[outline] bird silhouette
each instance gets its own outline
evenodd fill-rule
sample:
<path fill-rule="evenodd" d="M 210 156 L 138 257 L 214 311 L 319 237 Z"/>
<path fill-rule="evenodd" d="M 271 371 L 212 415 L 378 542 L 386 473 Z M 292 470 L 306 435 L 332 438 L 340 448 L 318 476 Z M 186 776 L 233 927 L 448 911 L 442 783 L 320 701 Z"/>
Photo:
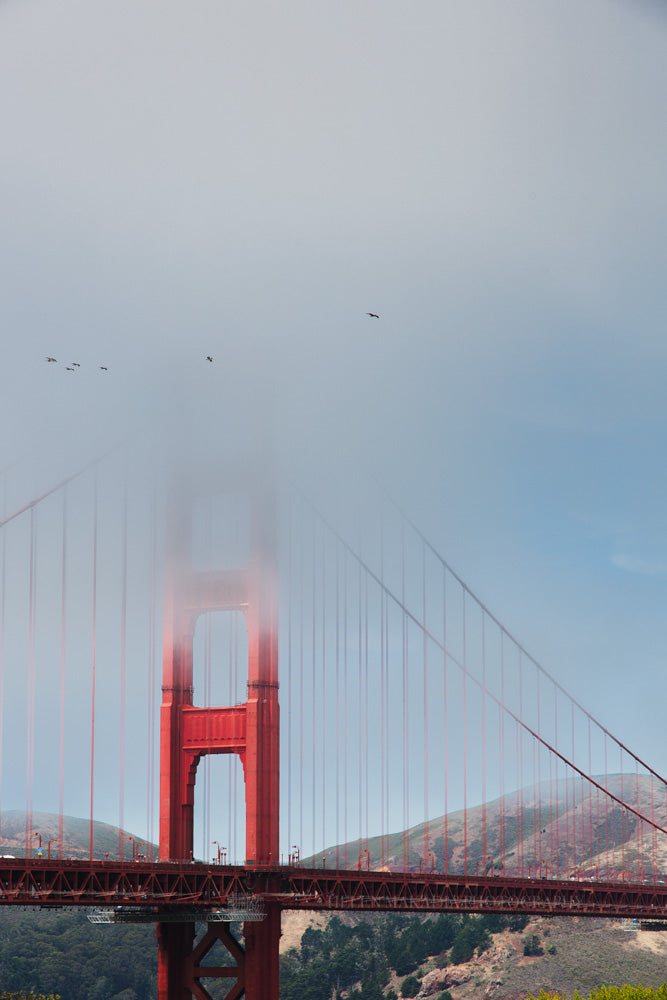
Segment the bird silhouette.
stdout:
<path fill-rule="evenodd" d="M 367 312 L 367 314 L 369 317 L 376 318 L 380 318 L 379 315 L 371 312 Z"/>
<path fill-rule="evenodd" d="M 108 367 L 106 366 L 101 365 L 99 370 L 108 371 Z"/>
<path fill-rule="evenodd" d="M 71 367 L 66 367 L 65 371 L 75 371 L 75 368 Z"/>
<path fill-rule="evenodd" d="M 207 361 L 212 363 L 213 361 L 213 357 L 211 356 L 206 356 L 206 359 Z"/>
<path fill-rule="evenodd" d="M 46 358 L 46 361 L 52 363 L 57 361 L 58 360 L 53 357 L 50 357 L 50 356 Z"/>
<path fill-rule="evenodd" d="M 72 365 L 77 368 L 80 367 L 80 363 L 74 362 L 72 362 Z"/>

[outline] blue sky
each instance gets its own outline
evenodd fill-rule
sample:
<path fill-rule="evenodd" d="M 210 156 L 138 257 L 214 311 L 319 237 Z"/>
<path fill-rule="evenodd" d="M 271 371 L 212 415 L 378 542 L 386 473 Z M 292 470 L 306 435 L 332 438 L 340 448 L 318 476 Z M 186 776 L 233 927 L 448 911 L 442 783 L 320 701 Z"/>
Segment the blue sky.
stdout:
<path fill-rule="evenodd" d="M 0 460 L 10 504 L 75 466 L 82 457 L 140 425 L 160 423 L 168 435 L 186 412 L 211 449 L 237 437 L 249 423 L 272 426 L 281 461 L 317 472 L 344 457 L 381 479 L 470 586 L 542 662 L 640 754 L 667 772 L 663 706 L 667 692 L 666 300 L 667 164 L 667 20 L 662 5 L 615 0 L 447 0 L 344 0 L 335 4 L 150 0 L 10 2 L 0 6 L 0 180 L 2 195 L 0 322 L 2 333 Z M 65 373 L 62 362 L 74 360 L 82 370 Z"/>

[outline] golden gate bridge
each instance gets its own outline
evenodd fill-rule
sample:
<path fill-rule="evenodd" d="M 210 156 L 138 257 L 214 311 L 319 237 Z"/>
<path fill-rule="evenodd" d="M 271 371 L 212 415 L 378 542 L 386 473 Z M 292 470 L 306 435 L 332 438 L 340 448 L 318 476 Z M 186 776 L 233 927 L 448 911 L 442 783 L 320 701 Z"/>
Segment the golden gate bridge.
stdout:
<path fill-rule="evenodd" d="M 398 508 L 376 496 L 367 513 L 346 511 L 339 496 L 328 510 L 248 469 L 168 479 L 115 452 L 3 514 L 0 546 L 0 813 L 20 805 L 24 820 L 18 836 L 0 823 L 0 905 L 95 908 L 94 920 L 156 922 L 159 1000 L 206 999 L 206 980 L 228 980 L 228 999 L 277 1000 L 280 914 L 284 909 L 514 912 L 575 915 L 663 917 L 667 900 L 667 783 L 563 688 L 506 629 Z M 88 816 L 88 850 L 82 853 L 68 842 L 67 816 Z M 100 820 L 119 828 L 117 850 L 100 852 L 95 833 Z M 44 849 L 36 811 L 56 816 L 57 830 Z M 230 959 L 225 966 L 209 961 L 221 943 Z M 243 921 L 242 941 L 229 928 L 233 921 Z"/>

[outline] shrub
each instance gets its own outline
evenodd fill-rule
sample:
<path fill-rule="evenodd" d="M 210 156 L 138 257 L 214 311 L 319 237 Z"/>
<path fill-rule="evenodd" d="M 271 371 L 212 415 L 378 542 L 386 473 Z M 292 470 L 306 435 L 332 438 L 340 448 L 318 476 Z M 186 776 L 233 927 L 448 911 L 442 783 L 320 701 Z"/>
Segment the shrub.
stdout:
<path fill-rule="evenodd" d="M 46 995 L 41 993 L 37 994 L 32 991 L 26 993 L 21 991 L 17 992 L 13 992 L 3 991 L 0 995 L 0 1000 L 60 1000 L 60 996 L 56 994 L 52 994 Z"/>
<path fill-rule="evenodd" d="M 603 986 L 598 989 L 594 989 L 590 994 L 589 1000 L 667 1000 L 667 983 L 655 990 L 651 988 L 645 988 L 641 986 L 636 986 L 625 985 L 621 987 L 612 987 Z M 566 1000 L 565 997 L 542 990 L 537 997 L 529 996 L 525 1000 Z M 574 1000 L 586 1000 L 576 990 Z"/>
<path fill-rule="evenodd" d="M 537 934 L 527 935 L 523 940 L 523 954 L 526 956 L 539 956 L 544 954 L 544 951 L 540 944 L 539 938 Z"/>
<path fill-rule="evenodd" d="M 410 975 L 404 979 L 401 988 L 401 996 L 408 998 L 412 998 L 416 997 L 420 989 L 420 983 L 416 976 Z"/>

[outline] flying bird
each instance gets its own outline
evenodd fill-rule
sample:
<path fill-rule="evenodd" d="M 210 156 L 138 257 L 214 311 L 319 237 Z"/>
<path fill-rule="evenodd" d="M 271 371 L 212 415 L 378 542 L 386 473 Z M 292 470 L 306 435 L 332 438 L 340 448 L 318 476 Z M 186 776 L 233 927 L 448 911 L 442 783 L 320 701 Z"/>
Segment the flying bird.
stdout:
<path fill-rule="evenodd" d="M 75 371 L 75 368 L 71 367 L 66 367 L 65 371 Z"/>
<path fill-rule="evenodd" d="M 376 318 L 380 318 L 379 315 L 372 312 L 367 312 L 367 314 L 369 317 Z"/>
<path fill-rule="evenodd" d="M 213 357 L 211 356 L 206 356 L 206 359 L 207 361 L 212 363 L 213 361 Z"/>
<path fill-rule="evenodd" d="M 58 360 L 53 357 L 48 356 L 45 361 L 53 363 L 57 361 Z"/>
<path fill-rule="evenodd" d="M 108 367 L 106 366 L 101 365 L 99 370 L 108 371 Z"/>
<path fill-rule="evenodd" d="M 80 363 L 74 362 L 72 362 L 72 365 L 77 368 L 80 367 Z"/>

